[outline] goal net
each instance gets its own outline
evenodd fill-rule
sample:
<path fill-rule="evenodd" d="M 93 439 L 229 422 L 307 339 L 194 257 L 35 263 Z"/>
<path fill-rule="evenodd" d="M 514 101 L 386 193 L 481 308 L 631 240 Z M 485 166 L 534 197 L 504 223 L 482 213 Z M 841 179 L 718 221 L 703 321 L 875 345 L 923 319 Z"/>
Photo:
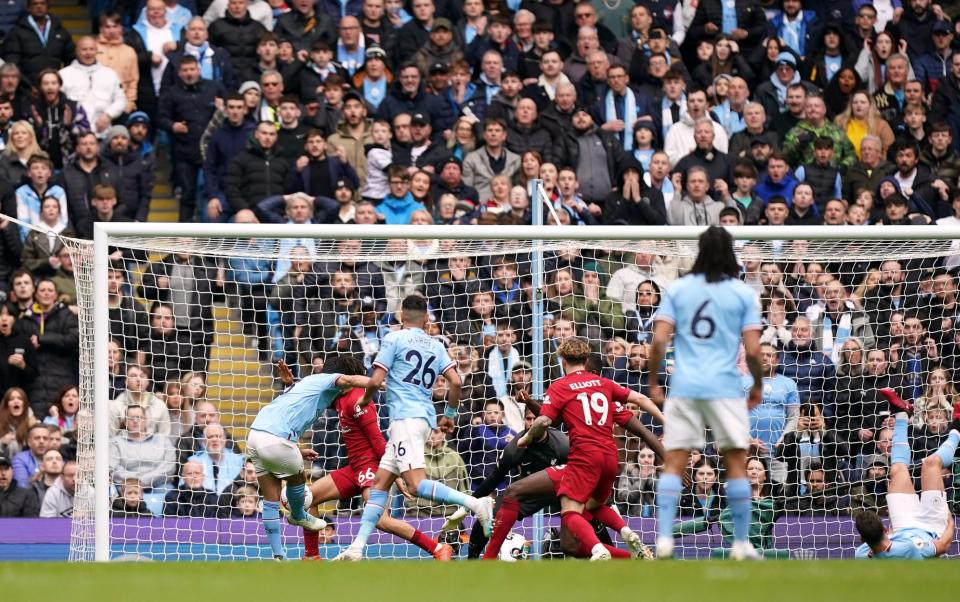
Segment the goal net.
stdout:
<path fill-rule="evenodd" d="M 664 288 L 690 268 L 696 253 L 696 229 L 413 227 L 231 227 L 218 229 L 143 224 L 103 238 L 100 246 L 72 241 L 81 317 L 81 402 L 78 443 L 78 479 L 71 553 L 74 560 L 140 557 L 162 560 L 224 560 L 268 558 L 270 553 L 258 519 L 261 505 L 251 464 L 245 462 L 244 445 L 252 418 L 282 390 L 275 363 L 283 359 L 298 379 L 319 370 L 332 354 L 353 354 L 370 366 L 386 333 L 398 327 L 396 312 L 404 295 L 425 294 L 430 306 L 429 332 L 444 342 L 464 382 L 456 432 L 432 437 L 426 453 L 427 475 L 462 491 L 473 491 L 494 473 L 501 452 L 524 426 L 525 411 L 515 394 L 563 376 L 554 351 L 559 341 L 574 334 L 590 339 L 600 374 L 644 393 L 654 378 L 669 386 L 674 357 L 655 367 L 646 362 L 653 319 Z M 916 229 L 740 229 L 735 229 L 744 278 L 762 302 L 765 368 L 764 403 L 751 413 L 750 478 L 754 488 L 751 539 L 766 555 L 803 558 L 850 557 L 858 542 L 850 514 L 861 507 L 885 514 L 892 420 L 877 391 L 890 385 L 918 407 L 909 432 L 916 474 L 923 457 L 936 449 L 960 409 L 953 376 L 958 355 L 956 267 L 960 260 L 949 229 L 924 229 L 921 241 Z M 712 443 L 694 453 L 675 531 L 678 555 L 689 559 L 722 555 L 731 533 L 723 466 Z M 639 439 L 617 429 L 620 469 L 610 501 L 651 546 L 656 532 L 654 491 L 661 463 Z M 456 509 L 393 496 L 390 511 L 429 535 L 451 542 L 467 557 L 473 519 L 443 534 L 444 518 Z M 335 414 L 323 413 L 299 443 L 320 455 L 307 469 L 312 482 L 349 463 Z M 331 558 L 357 533 L 361 503 L 359 498 L 323 503 L 319 512 L 335 527 L 321 534 L 321 555 Z M 518 524 L 511 546 L 528 540 L 535 556 L 559 555 L 559 516 L 551 509 Z M 387 534 L 375 534 L 366 555 L 381 558 L 429 557 L 414 546 Z M 301 556 L 301 530 L 284 525 L 283 536 L 291 557 Z M 439 408 L 448 390 L 439 377 L 432 392 Z M 951 505 L 960 502 L 950 474 L 946 491 Z M 659 434 L 662 425 L 642 413 L 640 420 Z M 519 473 L 520 466 L 507 470 L 499 492 Z M 534 338 L 542 321 L 542 354 Z M 95 365 L 102 384 L 95 396 Z M 95 287 L 94 263 L 103 267 Z"/>

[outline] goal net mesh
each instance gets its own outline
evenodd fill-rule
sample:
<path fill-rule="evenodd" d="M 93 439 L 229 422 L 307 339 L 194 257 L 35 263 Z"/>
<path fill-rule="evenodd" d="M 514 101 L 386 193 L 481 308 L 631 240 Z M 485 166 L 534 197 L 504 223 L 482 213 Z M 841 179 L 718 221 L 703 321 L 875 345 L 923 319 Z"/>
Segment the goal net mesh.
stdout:
<path fill-rule="evenodd" d="M 110 557 L 142 557 L 167 560 L 228 560 L 270 557 L 258 519 L 262 502 L 243 448 L 252 418 L 282 390 L 274 364 L 282 358 L 299 378 L 318 370 L 331 354 L 355 354 L 370 366 L 384 334 L 397 327 L 396 312 L 404 295 L 422 292 L 430 302 L 429 332 L 443 340 L 465 384 L 456 432 L 432 439 L 427 451 L 427 476 L 470 492 L 494 471 L 500 452 L 524 425 L 524 409 L 514 395 L 531 384 L 533 344 L 532 240 L 496 240 L 492 230 L 490 240 L 347 240 L 236 238 L 112 237 L 107 308 L 93 308 L 93 245 L 72 240 L 81 320 L 79 466 L 71 557 L 92 560 L 94 514 L 93 345 L 110 345 Z M 761 298 L 770 371 L 782 377 L 765 381 L 763 404 L 751 414 L 752 541 L 767 554 L 800 558 L 850 556 L 858 543 L 850 516 L 858 508 L 885 511 L 892 421 L 876 390 L 890 385 L 919 407 L 909 433 L 916 475 L 923 457 L 937 448 L 960 405 L 952 382 L 960 338 L 955 335 L 957 250 L 951 241 L 837 241 L 737 241 L 744 279 Z M 648 342 L 661 291 L 693 265 L 697 241 L 595 241 L 543 241 L 544 389 L 563 374 L 554 352 L 558 341 L 575 333 L 591 340 L 601 374 L 643 393 L 654 377 L 669 386 L 672 352 L 659 368 L 647 365 Z M 711 557 L 728 547 L 731 524 L 725 500 L 724 470 L 710 443 L 690 460 L 693 485 L 685 490 L 676 527 L 678 557 Z M 611 500 L 649 545 L 655 538 L 655 488 L 660 464 L 638 439 L 617 430 L 620 470 Z M 320 454 L 308 469 L 311 482 L 349 463 L 333 411 L 324 413 L 299 442 Z M 445 517 L 456 509 L 392 496 L 391 512 L 430 535 L 455 543 L 466 556 L 472 518 L 447 535 L 439 532 Z M 352 539 L 359 525 L 359 499 L 322 503 L 320 513 L 336 528 L 321 535 L 321 554 L 330 558 Z M 540 530 L 528 518 L 514 529 L 549 556 L 558 550 L 556 509 L 546 511 Z M 414 546 L 388 535 L 374 535 L 367 555 L 380 558 L 428 557 Z M 109 313 L 111 341 L 93 340 L 94 310 Z M 283 535 L 292 557 L 301 555 L 301 531 L 285 525 Z M 433 399 L 440 405 L 448 387 L 438 378 Z M 951 474 L 946 477 L 949 504 L 958 502 Z M 639 418 L 659 434 L 661 426 L 648 415 Z M 499 490 L 517 475 L 513 469 Z"/>

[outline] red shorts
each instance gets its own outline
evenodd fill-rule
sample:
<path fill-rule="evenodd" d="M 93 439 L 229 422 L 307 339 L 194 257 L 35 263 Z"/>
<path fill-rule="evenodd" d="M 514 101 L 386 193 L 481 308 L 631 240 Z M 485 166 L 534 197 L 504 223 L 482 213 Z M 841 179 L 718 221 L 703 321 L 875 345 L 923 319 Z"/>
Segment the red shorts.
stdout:
<path fill-rule="evenodd" d="M 341 499 L 348 499 L 361 494 L 362 490 L 368 487 L 372 486 L 378 466 L 377 464 L 372 463 L 358 468 L 349 465 L 336 470 L 330 474 L 340 495 Z"/>
<path fill-rule="evenodd" d="M 618 472 L 618 463 L 615 455 L 598 457 L 591 463 L 575 460 L 564 465 L 546 468 L 548 476 L 554 484 L 554 489 L 557 496 L 565 496 L 571 499 L 584 504 L 589 500 L 593 499 L 600 503 L 604 503 L 610 495 Z"/>

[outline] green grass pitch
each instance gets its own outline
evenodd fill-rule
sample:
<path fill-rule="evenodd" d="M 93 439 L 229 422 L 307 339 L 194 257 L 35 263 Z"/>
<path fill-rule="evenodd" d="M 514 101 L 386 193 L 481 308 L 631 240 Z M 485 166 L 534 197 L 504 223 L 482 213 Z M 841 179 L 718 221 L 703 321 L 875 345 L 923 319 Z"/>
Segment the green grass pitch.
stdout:
<path fill-rule="evenodd" d="M 792 600 L 824 602 L 828 600 L 916 602 L 931 594 L 937 599 L 955 599 L 960 588 L 960 566 L 954 561 L 941 560 L 923 562 L 857 561 L 669 562 L 624 561 L 596 564 L 579 561 L 529 562 L 525 563 L 477 562 L 450 563 L 373 561 L 353 564 L 311 563 L 116 563 L 110 564 L 0 563 L 0 598 L 14 602 L 48 598 L 52 587 L 62 588 L 57 596 L 73 601 L 101 601 L 118 600 L 178 602 L 309 600 L 328 602 L 452 602 L 525 600 L 550 602 L 571 601 L 583 602 L 624 600 L 658 602 L 681 600 L 784 602 Z"/>

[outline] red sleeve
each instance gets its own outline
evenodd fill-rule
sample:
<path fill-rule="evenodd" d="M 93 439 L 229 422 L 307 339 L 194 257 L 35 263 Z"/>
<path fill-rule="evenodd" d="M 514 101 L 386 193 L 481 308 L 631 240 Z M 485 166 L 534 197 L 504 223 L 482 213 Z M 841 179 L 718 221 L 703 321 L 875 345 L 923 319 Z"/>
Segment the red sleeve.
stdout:
<path fill-rule="evenodd" d="M 631 393 L 631 390 L 609 380 L 611 399 L 614 405 L 614 410 L 613 419 L 616 424 L 623 426 L 635 415 L 623 405 L 628 399 Z"/>
<path fill-rule="evenodd" d="M 365 409 L 364 413 L 359 417 L 358 422 L 362 431 L 369 441 L 371 446 L 378 458 L 384 456 L 386 443 L 382 433 L 379 427 L 379 422 L 377 410 L 375 404 L 371 403 Z"/>
<path fill-rule="evenodd" d="M 622 404 L 626 402 L 632 392 L 631 390 L 613 381 L 606 380 L 609 385 L 611 395 L 611 399 Z"/>
<path fill-rule="evenodd" d="M 567 399 L 565 398 L 564 391 L 554 383 L 548 388 L 541 406 L 540 415 L 545 416 L 556 422 Z"/>

